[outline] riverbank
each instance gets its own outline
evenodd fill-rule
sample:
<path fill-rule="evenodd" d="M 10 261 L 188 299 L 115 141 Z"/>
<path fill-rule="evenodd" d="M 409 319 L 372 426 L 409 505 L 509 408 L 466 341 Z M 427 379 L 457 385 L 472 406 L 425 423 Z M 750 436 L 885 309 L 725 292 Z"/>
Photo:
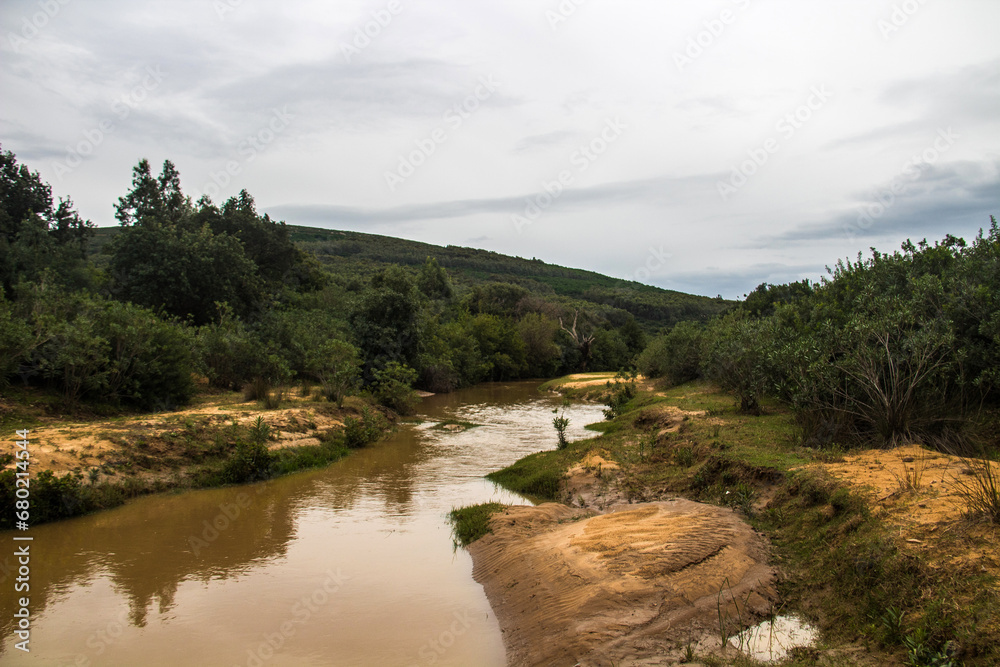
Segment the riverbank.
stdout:
<path fill-rule="evenodd" d="M 203 390 L 183 409 L 168 412 L 116 414 L 105 416 L 79 412 L 67 415 L 54 412 L 42 392 L 21 392 L 16 399 L 0 399 L 3 426 L 0 439 L 14 441 L 16 430 L 28 428 L 35 524 L 117 506 L 134 497 L 172 490 L 204 488 L 277 476 L 334 462 L 347 455 L 349 450 L 380 438 L 398 420 L 395 414 L 358 397 L 348 397 L 341 408 L 310 393 L 287 389 L 278 407 L 268 409 L 259 401 L 248 401 L 241 393 Z M 269 468 L 232 474 L 233 460 L 241 454 L 240 448 L 256 438 L 267 453 Z M 0 460 L 8 476 L 16 465 L 12 456 Z M 345 424 L 352 424 L 351 433 L 345 433 Z"/>
<path fill-rule="evenodd" d="M 774 614 L 797 614 L 821 630 L 820 644 L 796 652 L 785 665 L 994 665 L 1000 660 L 1000 567 L 998 526 L 968 514 L 966 494 L 978 466 L 991 464 L 949 456 L 913 445 L 893 451 L 820 450 L 802 446 L 791 414 L 772 404 L 758 417 L 737 414 L 731 398 L 698 383 L 662 391 L 645 384 L 616 419 L 598 426 L 604 436 L 559 451 L 534 454 L 489 477 L 510 488 L 561 504 L 508 508 L 490 519 L 491 533 L 469 546 L 477 574 L 500 620 L 511 665 L 530 665 L 572 660 L 583 664 L 657 664 L 664 659 L 698 661 L 707 665 L 750 664 L 726 639 L 736 633 L 735 625 L 747 626 Z M 675 521 L 697 526 L 703 515 L 718 521 L 730 515 L 742 529 L 709 546 L 688 545 L 685 529 L 660 530 Z M 605 379 L 577 376 L 545 386 L 579 394 L 606 391 Z M 674 559 L 712 590 L 686 591 L 666 560 Z M 744 587 L 745 572 L 756 572 L 760 588 Z M 669 504 L 684 508 L 679 517 L 660 516 Z M 725 601 L 731 596 L 750 604 L 726 609 Z M 694 535 L 725 535 L 725 531 L 702 529 Z M 626 564 L 649 561 L 646 571 Z M 737 553 L 739 566 L 727 559 Z"/>

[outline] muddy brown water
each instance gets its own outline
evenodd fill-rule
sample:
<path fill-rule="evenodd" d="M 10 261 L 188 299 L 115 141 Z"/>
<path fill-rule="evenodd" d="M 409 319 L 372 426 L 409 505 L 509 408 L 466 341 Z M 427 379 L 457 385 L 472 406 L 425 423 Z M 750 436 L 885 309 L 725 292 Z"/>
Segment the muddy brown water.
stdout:
<path fill-rule="evenodd" d="M 499 666 L 506 663 L 499 628 L 481 587 L 471 578 L 472 564 L 466 551 L 454 548 L 447 513 L 455 507 L 481 502 L 526 503 L 525 499 L 494 486 L 482 476 L 533 452 L 556 447 L 552 419 L 561 399 L 538 394 L 536 381 L 487 385 L 423 399 L 418 415 L 425 423 L 402 426 L 394 436 L 327 468 L 250 486 L 147 497 L 110 511 L 31 529 L 30 611 L 32 615 L 30 653 L 16 649 L 13 622 L 16 570 L 11 532 L 2 533 L 3 553 L 0 557 L 1 662 L 6 665 L 403 665 Z M 602 420 L 601 406 L 576 404 L 565 409 L 571 440 L 594 436 L 582 427 Z M 432 428 L 444 419 L 472 422 L 483 426 L 456 433 Z"/>

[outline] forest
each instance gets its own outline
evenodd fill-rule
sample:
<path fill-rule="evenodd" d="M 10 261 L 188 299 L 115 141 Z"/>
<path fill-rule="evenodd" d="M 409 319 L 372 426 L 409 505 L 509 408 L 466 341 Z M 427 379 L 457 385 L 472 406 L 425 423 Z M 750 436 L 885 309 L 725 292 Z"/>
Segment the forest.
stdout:
<path fill-rule="evenodd" d="M 78 216 L 70 199 L 53 200 L 50 186 L 9 152 L 3 152 L 0 200 L 0 381 L 54 391 L 65 406 L 104 410 L 168 410 L 189 402 L 199 377 L 218 389 L 245 389 L 255 396 L 275 396 L 272 390 L 298 383 L 318 383 L 334 402 L 363 389 L 398 412 L 408 412 L 413 400 L 410 387 L 441 393 L 483 381 L 552 376 L 580 370 L 615 370 L 629 366 L 645 346 L 647 335 L 679 320 L 707 319 L 732 305 L 719 299 L 691 296 L 481 250 L 439 247 L 366 234 L 291 227 L 260 213 L 246 190 L 218 205 L 206 197 L 194 202 L 182 192 L 177 168 L 167 160 L 158 175 L 145 159 L 134 166 L 131 185 L 115 206 L 119 227 L 100 229 Z"/>
<path fill-rule="evenodd" d="M 970 242 L 950 235 L 936 243 L 906 241 L 898 252 L 885 253 L 872 249 L 870 257 L 838 262 L 820 283 L 805 281 L 782 285 L 761 284 L 736 308 L 704 325 L 692 322 L 681 323 L 653 341 L 639 357 L 638 366 L 642 373 L 675 385 L 703 376 L 733 395 L 744 413 L 759 414 L 766 399 L 792 407 L 805 441 L 818 447 L 861 444 L 887 447 L 915 441 L 950 452 L 997 445 L 995 409 L 1000 401 L 1000 228 L 992 215 L 989 227 Z"/>
<path fill-rule="evenodd" d="M 875 442 L 886 446 L 913 439 L 958 448 L 984 429 L 982 414 L 1000 401 L 1000 232 L 995 219 L 970 242 L 951 236 L 935 243 L 907 241 L 898 251 L 839 261 L 822 281 L 760 286 L 739 303 L 692 296 L 482 250 L 436 246 L 361 233 L 292 227 L 258 212 L 253 197 L 245 190 L 218 206 L 206 197 L 194 202 L 182 192 L 177 168 L 167 160 L 158 175 L 141 159 L 115 207 L 119 228 L 98 229 L 80 217 L 68 198 L 54 203 L 50 187 L 10 152 L 3 152 L 0 208 L 0 383 L 40 387 L 57 394 L 65 405 L 101 410 L 170 410 L 191 400 L 198 378 L 212 386 L 277 400 L 274 390 L 300 383 L 318 384 L 331 402 L 362 391 L 403 415 L 414 407 L 413 388 L 442 393 L 484 381 L 551 377 L 579 371 L 635 370 L 672 386 L 705 377 L 733 395 L 744 413 L 759 413 L 770 399 L 793 407 L 805 440 L 817 444 Z"/>

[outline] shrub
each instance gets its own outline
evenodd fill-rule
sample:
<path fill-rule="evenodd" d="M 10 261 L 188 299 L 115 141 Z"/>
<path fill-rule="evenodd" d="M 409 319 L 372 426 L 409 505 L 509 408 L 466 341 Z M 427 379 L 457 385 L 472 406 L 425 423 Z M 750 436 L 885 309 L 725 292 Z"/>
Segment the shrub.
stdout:
<path fill-rule="evenodd" d="M 610 381 L 606 384 L 610 392 L 603 403 L 609 407 L 602 412 L 607 420 L 612 420 L 619 416 L 625 412 L 625 406 L 637 395 L 636 381 L 636 377 L 634 373 L 630 375 L 619 372 L 616 376 L 613 383 Z"/>
<path fill-rule="evenodd" d="M 257 481 L 269 478 L 272 474 L 277 457 L 268 449 L 267 442 L 270 437 L 270 426 L 264 422 L 262 417 L 258 417 L 250 431 L 248 439 L 238 438 L 235 449 L 224 464 L 219 475 L 221 483 L 239 484 Z"/>
<path fill-rule="evenodd" d="M 344 442 L 347 447 L 353 449 L 363 447 L 380 439 L 388 427 L 388 423 L 382 415 L 366 407 L 362 407 L 361 419 L 350 417 L 345 418 L 343 434 Z"/>
<path fill-rule="evenodd" d="M 679 385 L 700 378 L 705 338 L 704 330 L 699 324 L 692 322 L 683 322 L 676 325 L 669 333 L 654 340 L 640 355 L 637 362 L 640 373 L 649 378 L 664 378 L 670 385 Z"/>
<path fill-rule="evenodd" d="M 569 424 L 569 419 L 564 416 L 560 416 L 553 419 L 553 426 L 557 432 L 558 442 L 558 449 L 565 449 L 570 444 L 566 437 L 566 430 Z"/>
<path fill-rule="evenodd" d="M 383 370 L 375 372 L 375 381 L 373 387 L 373 393 L 377 401 L 382 405 L 402 415 L 407 415 L 412 413 L 419 399 L 411 387 L 417 378 L 416 372 L 408 366 L 395 362 L 389 362 Z"/>

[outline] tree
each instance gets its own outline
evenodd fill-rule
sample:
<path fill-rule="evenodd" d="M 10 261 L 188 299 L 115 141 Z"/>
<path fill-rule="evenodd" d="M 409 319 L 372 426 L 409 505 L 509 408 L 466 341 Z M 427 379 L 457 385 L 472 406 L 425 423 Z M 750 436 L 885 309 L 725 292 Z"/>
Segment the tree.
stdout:
<path fill-rule="evenodd" d="M 453 289 L 449 278 L 445 270 L 440 266 L 435 258 L 427 257 L 416 282 L 418 288 L 427 298 L 449 300 L 453 295 Z"/>
<path fill-rule="evenodd" d="M 401 267 L 393 266 L 374 276 L 369 287 L 359 296 L 350 315 L 350 322 L 364 357 L 366 370 L 366 379 L 372 379 L 374 370 L 384 368 L 388 362 L 410 363 L 416 360 L 419 340 L 417 316 L 419 309 L 416 290 L 410 277 Z"/>
<path fill-rule="evenodd" d="M 263 299 L 263 287 L 255 265 L 245 254 L 238 240 L 228 234 L 216 235 L 206 226 L 192 231 L 148 219 L 144 224 L 124 230 L 110 244 L 112 254 L 111 267 L 113 293 L 121 300 L 127 300 L 151 308 L 163 308 L 168 314 L 182 318 L 190 318 L 198 325 L 215 320 L 219 315 L 216 303 L 229 303 L 239 315 L 246 315 L 259 308 Z"/>
<path fill-rule="evenodd" d="M 329 339 L 307 350 L 305 363 L 308 373 L 320 383 L 327 399 L 335 402 L 338 408 L 342 408 L 344 399 L 358 386 L 360 378 L 360 362 L 358 348 L 344 341 L 335 339 Z"/>
<path fill-rule="evenodd" d="M 567 333 L 575 346 L 579 352 L 580 358 L 580 370 L 586 372 L 591 356 L 591 348 L 595 339 L 595 334 L 585 334 L 582 329 L 577 329 L 579 314 L 579 310 L 575 310 L 572 326 L 568 328 L 564 325 L 562 317 L 559 318 L 559 325 L 561 330 Z"/>
<path fill-rule="evenodd" d="M 555 341 L 559 326 L 555 320 L 539 313 L 531 313 L 521 318 L 517 325 L 518 332 L 525 346 L 525 354 L 526 372 L 529 376 L 538 377 L 550 377 L 557 372 L 561 359 L 559 347 Z"/>
<path fill-rule="evenodd" d="M 0 286 L 10 299 L 18 297 L 16 286 L 21 281 L 36 281 L 47 268 L 55 271 L 55 278 L 64 284 L 83 283 L 87 281 L 83 268 L 88 240 L 93 233 L 93 224 L 77 215 L 70 198 L 62 199 L 54 209 L 50 186 L 42 181 L 37 172 L 31 172 L 26 165 L 19 165 L 13 153 L 0 151 Z"/>
<path fill-rule="evenodd" d="M 525 344 L 519 335 L 512 321 L 508 318 L 487 314 L 480 314 L 471 319 L 471 333 L 477 343 L 487 376 L 490 380 L 502 381 L 520 377 L 526 367 Z"/>
<path fill-rule="evenodd" d="M 133 169 L 132 188 L 125 196 L 121 197 L 115 206 L 117 218 L 123 227 L 141 224 L 148 219 L 176 224 L 181 222 L 191 211 L 192 207 L 190 201 L 181 191 L 178 171 L 170 160 L 165 160 L 159 178 L 152 177 L 149 161 L 143 158 Z"/>

